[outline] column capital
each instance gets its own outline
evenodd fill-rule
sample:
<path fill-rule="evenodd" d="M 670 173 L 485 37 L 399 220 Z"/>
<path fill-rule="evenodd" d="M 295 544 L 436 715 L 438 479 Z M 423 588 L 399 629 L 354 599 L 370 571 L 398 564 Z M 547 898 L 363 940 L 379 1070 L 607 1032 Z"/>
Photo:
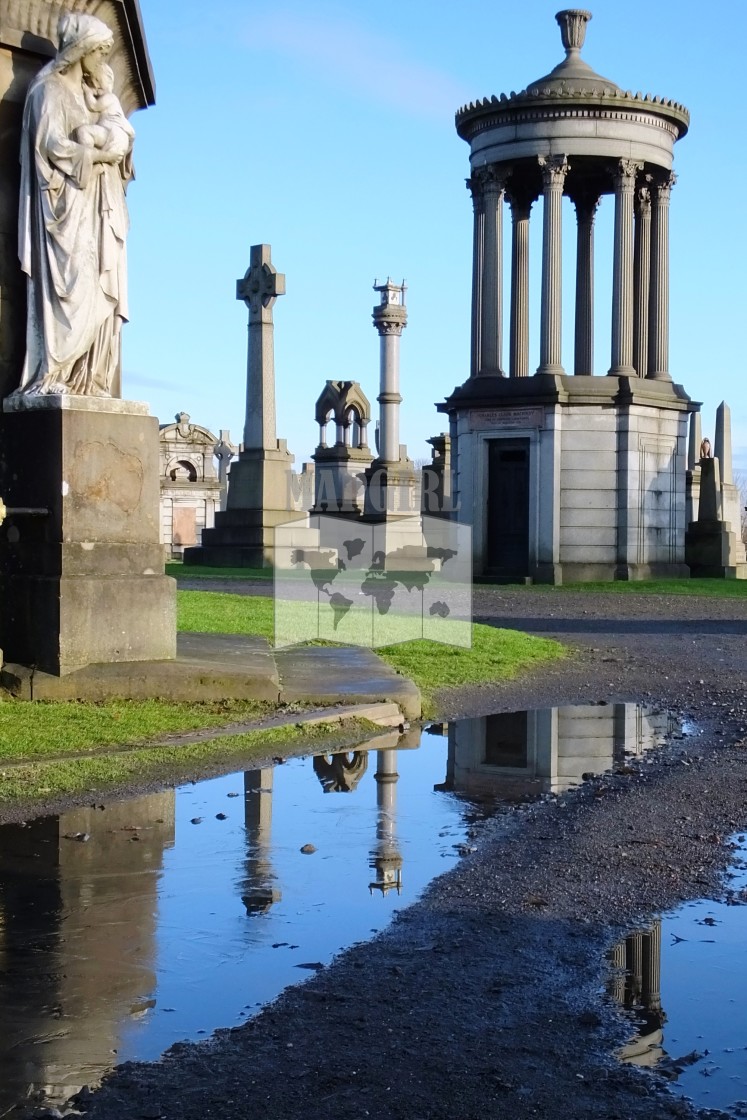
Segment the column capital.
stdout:
<path fill-rule="evenodd" d="M 637 175 L 643 168 L 643 163 L 630 159 L 620 159 L 613 169 L 613 179 L 616 190 L 633 191 L 635 187 L 635 183 Z"/>
<path fill-rule="evenodd" d="M 669 172 L 662 177 L 655 179 L 653 183 L 654 197 L 660 204 L 668 205 L 670 199 L 671 191 L 677 180 L 677 175 L 673 172 Z"/>
<path fill-rule="evenodd" d="M 565 155 L 553 155 L 551 156 L 539 156 L 538 161 L 542 174 L 544 188 L 552 188 L 563 187 L 567 174 L 571 168 Z"/>
<path fill-rule="evenodd" d="M 465 180 L 465 184 L 471 195 L 474 208 L 476 212 L 480 210 L 483 204 L 483 195 L 482 186 L 479 180 L 476 176 L 471 176 Z"/>
<path fill-rule="evenodd" d="M 647 184 L 637 187 L 635 194 L 635 208 L 638 215 L 644 218 L 649 218 L 651 214 L 651 189 L 650 184 L 651 180 L 651 176 L 646 176 Z"/>
<path fill-rule="evenodd" d="M 533 203 L 537 200 L 537 193 L 522 185 L 510 185 L 506 188 L 505 195 L 507 201 L 511 209 L 513 221 L 525 219 L 529 217 Z"/>
<path fill-rule="evenodd" d="M 576 210 L 577 220 L 579 223 L 587 221 L 594 222 L 597 210 L 600 206 L 601 196 L 598 192 L 583 191 L 579 191 L 570 195 L 571 200 Z"/>
<path fill-rule="evenodd" d="M 508 172 L 494 165 L 487 165 L 474 171 L 470 181 L 470 183 L 474 182 L 483 195 L 491 194 L 496 195 L 501 195 L 505 189 Z"/>

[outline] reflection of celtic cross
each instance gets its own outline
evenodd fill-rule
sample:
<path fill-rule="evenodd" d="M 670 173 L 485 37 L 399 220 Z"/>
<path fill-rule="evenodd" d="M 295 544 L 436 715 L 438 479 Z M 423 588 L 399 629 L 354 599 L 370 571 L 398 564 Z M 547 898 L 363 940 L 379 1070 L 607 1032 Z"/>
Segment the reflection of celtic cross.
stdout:
<path fill-rule="evenodd" d="M 275 388 L 273 332 L 273 306 L 278 296 L 285 294 L 285 276 L 277 271 L 271 263 L 271 246 L 264 244 L 251 246 L 250 266 L 243 278 L 237 281 L 236 296 L 246 304 L 249 314 L 247 397 L 244 437 L 245 449 L 277 450 L 275 426 Z"/>

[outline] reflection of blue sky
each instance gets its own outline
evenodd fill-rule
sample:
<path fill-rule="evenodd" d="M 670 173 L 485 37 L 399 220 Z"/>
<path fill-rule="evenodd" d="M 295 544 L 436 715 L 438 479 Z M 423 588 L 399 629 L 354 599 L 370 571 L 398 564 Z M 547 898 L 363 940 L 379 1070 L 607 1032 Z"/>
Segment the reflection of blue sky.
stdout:
<path fill-rule="evenodd" d="M 242 774 L 182 788 L 176 795 L 176 846 L 165 853 L 158 900 L 157 1007 L 123 1034 L 118 1059 L 155 1057 L 172 1042 L 242 1021 L 242 1014 L 310 975 L 295 964 L 319 961 L 327 963 L 335 953 L 386 925 L 393 912 L 411 903 L 430 879 L 450 867 L 456 854 L 452 846 L 464 838 L 463 807 L 448 794 L 433 792 L 433 786 L 444 779 L 446 739 L 425 735 L 422 749 L 398 752 L 397 834 L 403 861 L 403 895 L 370 893 L 370 852 L 376 843 L 376 755 L 370 755 L 368 768 L 354 794 L 324 794 L 309 760 L 293 760 L 275 769 L 270 852 L 268 856 L 281 897 L 265 914 L 249 917 L 242 901 L 247 873 Z M 306 843 L 314 843 L 318 852 L 309 856 L 298 851 Z M 271 948 L 277 941 L 298 945 L 299 949 Z M 218 811 L 229 814 L 226 822 L 214 819 Z M 200 815 L 204 821 L 198 826 L 189 822 Z M 226 797 L 233 790 L 241 797 Z"/>
<path fill-rule="evenodd" d="M 465 187 L 468 149 L 453 130 L 453 113 L 463 101 L 523 88 L 563 58 L 552 3 L 500 4 L 464 0 L 458 5 L 411 0 L 392 9 L 333 0 L 288 0 L 274 9 L 241 0 L 221 0 L 206 17 L 204 3 L 182 0 L 176 13 L 167 0 L 141 0 L 157 86 L 158 106 L 135 116 L 137 178 L 129 192 L 132 226 L 129 247 L 132 321 L 124 331 L 125 394 L 146 395 L 164 423 L 183 407 L 200 423 L 240 438 L 245 403 L 246 309 L 235 301 L 234 283 L 246 271 L 251 243 L 271 242 L 276 267 L 287 274 L 287 293 L 275 308 L 279 430 L 298 460 L 309 457 L 316 442 L 313 406 L 326 378 L 357 378 L 372 401 L 377 391 L 378 342 L 370 322 L 373 279 L 387 273 L 408 279 L 409 325 L 402 339 L 402 437 L 415 457 L 431 457 L 423 441 L 445 425 L 430 403 L 448 394 L 468 374 L 472 209 Z M 654 4 L 647 0 L 596 0 L 583 54 L 592 66 L 624 87 L 682 100 L 692 112 L 692 130 L 676 148 L 677 185 L 672 193 L 671 369 L 694 398 L 705 402 L 704 434 L 712 431 L 716 405 L 725 397 L 733 409 L 735 450 L 747 451 L 742 334 L 747 226 L 741 218 L 740 187 L 747 177 L 747 147 L 741 143 L 746 7 L 735 3 L 704 9 L 694 0 Z M 612 203 L 605 197 L 597 217 L 596 370 L 604 375 L 610 362 Z M 572 368 L 574 236 L 572 206 L 564 202 L 564 363 Z M 537 365 L 541 205 L 536 204 L 530 240 L 532 367 Z M 128 389 L 127 370 L 137 371 L 139 382 Z M 503 246 L 510 255 L 509 219 Z M 146 376 L 172 388 L 145 384 Z"/>
<path fill-rule="evenodd" d="M 694 1050 L 709 1054 L 696 1064 L 685 1068 L 675 1086 L 702 1107 L 725 1108 L 747 1097 L 747 1021 L 744 1016 L 747 1005 L 747 969 L 745 965 L 745 946 L 747 942 L 747 907 L 701 901 L 686 905 L 662 922 L 662 967 L 661 974 L 662 1006 L 667 1016 L 664 1032 L 664 1045 L 669 1056 L 675 1059 Z M 738 891 L 747 885 L 747 874 L 741 870 L 727 885 Z M 715 919 L 716 925 L 701 924 L 706 917 Z M 674 935 L 684 940 L 673 943 Z"/>

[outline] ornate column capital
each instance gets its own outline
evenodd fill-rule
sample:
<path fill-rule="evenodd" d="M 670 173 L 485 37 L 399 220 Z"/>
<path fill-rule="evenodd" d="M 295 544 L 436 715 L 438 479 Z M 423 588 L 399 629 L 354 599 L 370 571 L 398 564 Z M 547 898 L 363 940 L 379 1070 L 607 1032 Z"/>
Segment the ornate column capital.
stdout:
<path fill-rule="evenodd" d="M 407 322 L 398 322 L 377 320 L 373 323 L 380 336 L 393 336 L 391 335 L 401 336 L 403 330 Z"/>
<path fill-rule="evenodd" d="M 600 194 L 587 191 L 582 191 L 570 195 L 571 200 L 576 210 L 577 220 L 579 224 L 586 222 L 593 223 L 602 198 Z"/>
<path fill-rule="evenodd" d="M 643 163 L 630 159 L 620 159 L 613 169 L 613 179 L 616 191 L 620 190 L 625 191 L 633 191 L 635 187 L 635 183 L 637 175 L 643 168 Z"/>
<path fill-rule="evenodd" d="M 677 180 L 677 176 L 673 171 L 658 179 L 653 182 L 654 198 L 661 204 L 668 205 L 671 195 L 671 191 Z"/>
<path fill-rule="evenodd" d="M 474 171 L 470 182 L 475 182 L 478 188 L 483 195 L 500 195 L 504 192 L 507 178 L 508 176 L 507 172 L 494 165 L 488 165 Z"/>
<path fill-rule="evenodd" d="M 563 187 L 567 174 L 571 168 L 565 155 L 557 155 L 553 156 L 539 156 L 538 161 L 542 174 L 543 182 L 543 186 L 550 189 L 554 188 Z"/>
<path fill-rule="evenodd" d="M 505 195 L 506 199 L 511 209 L 512 219 L 514 222 L 527 219 L 529 218 L 532 206 L 537 197 L 536 193 L 521 185 L 510 185 L 506 188 Z"/>
<path fill-rule="evenodd" d="M 643 218 L 649 218 L 651 214 L 651 189 L 650 185 L 651 177 L 646 175 L 647 184 L 637 188 L 635 196 L 635 208 L 638 215 Z"/>

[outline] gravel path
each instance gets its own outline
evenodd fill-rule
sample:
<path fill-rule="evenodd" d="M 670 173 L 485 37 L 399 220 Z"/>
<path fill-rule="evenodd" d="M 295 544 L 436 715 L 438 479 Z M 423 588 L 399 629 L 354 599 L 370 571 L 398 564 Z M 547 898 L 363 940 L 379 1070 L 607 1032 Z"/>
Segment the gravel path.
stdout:
<path fill-rule="evenodd" d="M 611 1053 L 631 1029 L 601 992 L 608 972 L 604 953 L 630 929 L 686 898 L 720 895 L 729 834 L 747 826 L 747 602 L 738 600 L 477 588 L 474 609 L 479 620 L 556 637 L 574 647 L 571 658 L 506 685 L 467 689 L 442 697 L 445 716 L 608 699 L 662 702 L 698 723 L 703 733 L 660 752 L 654 762 L 596 779 L 573 793 L 505 814 L 477 829 L 477 851 L 440 879 L 382 935 L 349 951 L 241 1028 L 219 1033 L 207 1043 L 176 1045 L 159 1063 L 124 1065 L 98 1091 L 79 1102 L 91 1120 L 234 1118 L 261 1116 L 267 1120 L 362 1118 L 420 1120 L 539 1117 L 554 1120 L 643 1120 L 718 1115 L 693 1110 L 654 1075 L 616 1063 Z"/>

